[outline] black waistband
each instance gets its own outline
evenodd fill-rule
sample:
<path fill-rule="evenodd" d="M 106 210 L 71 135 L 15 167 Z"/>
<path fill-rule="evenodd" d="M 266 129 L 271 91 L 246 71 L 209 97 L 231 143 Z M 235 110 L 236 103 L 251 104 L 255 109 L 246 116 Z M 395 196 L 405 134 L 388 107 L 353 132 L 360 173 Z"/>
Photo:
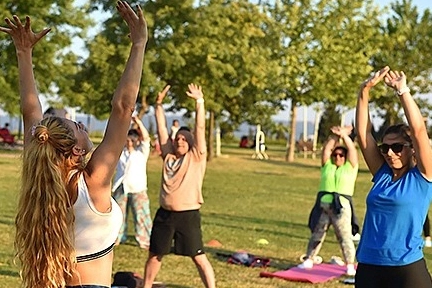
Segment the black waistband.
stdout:
<path fill-rule="evenodd" d="M 115 244 L 113 243 L 112 245 L 105 249 L 101 251 L 91 254 L 79 256 L 77 256 L 77 262 L 83 262 L 92 260 L 100 258 L 110 253 L 113 249 Z"/>

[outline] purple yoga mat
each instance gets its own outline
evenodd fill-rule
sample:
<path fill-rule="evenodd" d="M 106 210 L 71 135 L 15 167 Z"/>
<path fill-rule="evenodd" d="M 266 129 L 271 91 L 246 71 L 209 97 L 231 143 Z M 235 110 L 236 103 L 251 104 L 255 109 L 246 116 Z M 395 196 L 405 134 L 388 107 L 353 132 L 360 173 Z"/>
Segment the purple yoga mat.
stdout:
<path fill-rule="evenodd" d="M 323 263 L 323 264 L 314 265 L 312 269 L 302 269 L 295 267 L 285 270 L 274 272 L 266 272 L 264 271 L 260 273 L 260 277 L 271 277 L 280 278 L 285 280 L 294 281 L 314 283 L 322 283 L 339 277 L 345 274 L 346 270 L 346 266 L 341 266 L 334 264 L 327 264 Z"/>

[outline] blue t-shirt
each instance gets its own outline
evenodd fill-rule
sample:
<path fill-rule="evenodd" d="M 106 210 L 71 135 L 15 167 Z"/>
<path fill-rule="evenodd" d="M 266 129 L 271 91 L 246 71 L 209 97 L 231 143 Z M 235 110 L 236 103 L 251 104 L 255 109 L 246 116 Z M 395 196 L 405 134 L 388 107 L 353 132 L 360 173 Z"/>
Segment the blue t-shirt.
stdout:
<path fill-rule="evenodd" d="M 421 235 L 424 222 L 428 211 L 432 196 L 432 183 L 423 177 L 417 167 L 413 167 L 402 177 L 396 181 L 392 181 L 392 171 L 388 164 L 385 162 L 372 179 L 373 185 L 366 199 L 367 209 L 364 222 L 362 236 L 357 251 L 357 258 L 358 262 L 366 264 L 389 266 L 398 266 L 410 264 L 423 258 L 423 241 Z"/>

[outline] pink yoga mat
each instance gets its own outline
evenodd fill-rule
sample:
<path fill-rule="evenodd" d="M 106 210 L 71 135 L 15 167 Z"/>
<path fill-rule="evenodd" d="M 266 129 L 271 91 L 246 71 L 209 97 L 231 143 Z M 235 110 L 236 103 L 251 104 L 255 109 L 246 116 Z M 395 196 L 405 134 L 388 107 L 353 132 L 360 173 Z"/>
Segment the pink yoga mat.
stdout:
<path fill-rule="evenodd" d="M 261 272 L 259 277 L 272 277 L 279 278 L 291 281 L 307 282 L 312 283 L 322 283 L 344 275 L 346 271 L 346 267 L 333 264 L 326 264 L 322 264 L 314 265 L 312 269 L 302 269 L 295 267 L 285 270 L 274 272 Z"/>

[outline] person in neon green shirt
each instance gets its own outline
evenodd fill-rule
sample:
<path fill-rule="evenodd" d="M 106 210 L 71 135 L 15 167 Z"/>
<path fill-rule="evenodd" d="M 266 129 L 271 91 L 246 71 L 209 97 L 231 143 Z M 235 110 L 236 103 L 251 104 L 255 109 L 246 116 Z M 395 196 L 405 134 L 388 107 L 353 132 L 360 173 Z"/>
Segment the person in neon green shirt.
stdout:
<path fill-rule="evenodd" d="M 355 257 L 355 247 L 352 238 L 353 233 L 352 220 L 353 216 L 351 198 L 353 194 L 358 171 L 358 155 L 355 145 L 349 136 L 352 130 L 352 126 L 341 127 L 337 126 L 331 128 L 332 134 L 324 146 L 321 159 L 322 161 L 321 176 L 316 203 L 311 213 L 309 223 L 312 233 L 308 243 L 306 256 L 303 263 L 297 266 L 300 268 L 311 269 L 324 241 L 328 228 L 333 225 L 338 242 L 340 243 L 346 268 L 346 274 L 351 276 L 355 275 L 355 269 L 354 265 Z M 340 138 L 343 142 L 344 146 L 339 145 Z"/>

